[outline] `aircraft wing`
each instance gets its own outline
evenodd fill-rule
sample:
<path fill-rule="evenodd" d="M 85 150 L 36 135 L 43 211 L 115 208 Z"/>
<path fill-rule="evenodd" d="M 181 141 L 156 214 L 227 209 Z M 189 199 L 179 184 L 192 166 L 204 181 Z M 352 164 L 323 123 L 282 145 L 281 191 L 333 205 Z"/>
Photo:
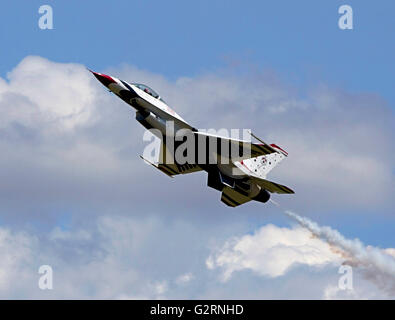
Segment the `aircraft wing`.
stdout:
<path fill-rule="evenodd" d="M 283 194 L 294 194 L 294 191 L 286 186 L 277 183 L 264 179 L 253 176 L 250 176 L 250 179 L 257 183 L 260 186 L 268 191 L 272 193 Z"/>
<path fill-rule="evenodd" d="M 279 151 L 274 149 L 271 145 L 265 143 L 257 144 L 246 141 L 224 137 L 207 133 L 199 132 L 193 132 L 197 137 L 206 138 L 206 143 L 212 143 L 218 147 L 226 145 L 229 147 L 229 153 L 232 150 L 239 150 L 238 156 L 232 155 L 232 162 L 236 161 L 240 161 L 246 159 L 274 153 Z M 242 151 L 244 147 L 244 155 Z"/>
<path fill-rule="evenodd" d="M 159 155 L 155 162 L 153 163 L 146 159 L 140 156 L 143 160 L 152 165 L 167 175 L 171 177 L 175 175 L 184 174 L 200 171 L 203 170 L 196 164 L 190 164 L 186 163 L 184 164 L 180 164 L 175 161 L 174 157 L 169 150 L 166 145 L 165 141 L 167 140 L 165 136 L 161 142 Z"/>

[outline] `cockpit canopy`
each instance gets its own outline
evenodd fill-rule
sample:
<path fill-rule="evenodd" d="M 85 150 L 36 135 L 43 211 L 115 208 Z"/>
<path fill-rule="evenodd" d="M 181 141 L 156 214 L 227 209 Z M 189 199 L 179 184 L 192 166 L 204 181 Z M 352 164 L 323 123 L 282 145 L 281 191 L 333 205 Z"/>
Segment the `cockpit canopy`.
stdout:
<path fill-rule="evenodd" d="M 149 94 L 155 98 L 160 100 L 164 102 L 164 101 L 154 90 L 147 86 L 143 84 L 136 83 L 132 83 L 132 85 L 133 85 L 140 89 Z"/>

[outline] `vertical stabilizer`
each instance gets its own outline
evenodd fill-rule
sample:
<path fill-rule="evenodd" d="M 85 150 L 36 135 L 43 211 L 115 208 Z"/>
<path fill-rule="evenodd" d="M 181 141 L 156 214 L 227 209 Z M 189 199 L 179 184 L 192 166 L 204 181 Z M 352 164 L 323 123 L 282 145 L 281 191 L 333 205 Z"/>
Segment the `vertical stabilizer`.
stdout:
<path fill-rule="evenodd" d="M 244 160 L 240 162 L 243 168 L 247 170 L 254 175 L 262 178 L 266 178 L 267 174 L 275 167 L 286 157 L 288 156 L 288 153 L 280 147 L 274 144 L 269 144 L 276 152 L 269 154 L 256 157 Z M 261 141 L 258 137 L 257 139 Z"/>

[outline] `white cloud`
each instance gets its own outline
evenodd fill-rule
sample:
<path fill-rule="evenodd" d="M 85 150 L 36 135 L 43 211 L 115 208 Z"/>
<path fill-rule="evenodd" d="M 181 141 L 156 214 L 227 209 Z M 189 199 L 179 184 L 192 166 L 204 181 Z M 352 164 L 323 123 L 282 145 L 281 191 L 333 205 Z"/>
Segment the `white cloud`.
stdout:
<path fill-rule="evenodd" d="M 7 294 L 11 294 L 15 291 L 13 290 L 24 289 L 30 285 L 34 278 L 32 273 L 38 272 L 38 266 L 32 268 L 31 261 L 35 259 L 35 255 L 37 252 L 38 239 L 24 232 L 13 232 L 8 229 L 0 228 L 0 296 L 7 297 Z"/>
<path fill-rule="evenodd" d="M 349 300 L 354 299 L 363 299 L 363 297 L 359 296 L 358 295 L 355 290 L 351 289 L 347 289 L 343 290 L 338 287 L 339 286 L 330 285 L 325 288 L 323 296 L 323 299 L 328 300 L 338 300 L 345 299 Z"/>
<path fill-rule="evenodd" d="M 64 230 L 59 227 L 55 227 L 49 234 L 49 239 L 53 241 L 59 240 L 78 241 L 88 241 L 92 238 L 91 237 L 90 233 L 85 230 L 78 230 L 74 231 Z"/>
<path fill-rule="evenodd" d="M 56 227 L 48 234 L 38 238 L 31 233 L 13 232 L 4 227 L 0 228 L 0 298 L 38 298 L 109 299 L 224 298 L 240 299 L 249 298 L 310 298 L 341 299 L 388 298 L 354 271 L 354 292 L 340 290 L 336 285 L 339 277 L 338 268 L 342 259 L 324 243 L 299 227 L 281 228 L 271 225 L 263 226 L 254 234 L 232 239 L 221 249 L 211 254 L 211 270 L 196 269 L 196 258 L 203 263 L 204 251 L 197 255 L 197 251 L 189 243 L 184 250 L 171 243 L 174 235 L 194 238 L 201 232 L 197 230 L 184 232 L 184 226 L 171 224 L 164 220 L 140 219 L 110 215 L 97 218 L 90 226 L 81 227 L 76 232 L 60 231 Z M 38 267 L 43 264 L 52 265 L 54 289 L 45 291 L 38 289 Z M 222 282 L 212 276 L 217 268 L 227 281 Z M 253 274 L 245 274 L 240 279 L 241 270 L 251 270 Z M 195 272 L 181 273 L 186 265 Z M 194 252 L 185 258 L 186 250 Z M 302 283 L 305 290 L 299 291 Z"/>
<path fill-rule="evenodd" d="M 66 129 L 70 129 L 79 124 L 83 124 L 95 117 L 92 113 L 97 98 L 98 92 L 91 84 L 90 75 L 82 65 L 76 64 L 64 64 L 52 62 L 46 59 L 36 56 L 28 56 L 17 67 L 6 75 L 9 80 L 9 84 L 2 83 L 0 91 L 3 97 L 12 95 L 26 98 L 31 105 L 33 110 L 28 110 L 28 114 L 22 114 L 24 110 L 18 110 L 18 106 L 10 105 L 11 114 L 18 117 L 21 116 L 29 123 L 34 124 L 33 114 L 38 115 L 47 121 L 47 125 L 54 121 L 57 125 L 61 125 Z"/>
<path fill-rule="evenodd" d="M 16 233 L 4 228 L 0 228 L 0 253 L 2 258 L 0 262 L 0 298 L 26 298 L 30 297 L 43 298 L 115 298 L 120 299 L 133 298 L 155 298 L 164 297 L 168 290 L 167 280 L 160 280 L 145 273 L 150 266 L 140 269 L 138 260 L 145 257 L 149 252 L 140 253 L 146 246 L 147 237 L 152 238 L 157 231 L 155 226 L 150 227 L 153 222 L 149 219 L 142 221 L 121 217 L 107 216 L 99 219 L 88 229 L 82 228 L 75 232 L 60 230 L 57 226 L 48 234 L 37 238 L 33 235 L 28 233 Z M 49 264 L 53 269 L 53 278 L 54 290 L 41 291 L 38 287 L 38 267 L 43 264 Z"/>
<path fill-rule="evenodd" d="M 384 249 L 384 252 L 389 255 L 395 258 L 395 248 L 386 248 L 388 249 Z"/>
<path fill-rule="evenodd" d="M 388 299 L 393 299 L 393 296 L 389 296 L 382 293 L 376 287 L 372 286 L 365 281 L 361 281 L 358 277 L 357 289 L 340 289 L 339 286 L 333 285 L 332 284 L 325 287 L 323 294 L 322 299 L 329 300 L 375 300 L 379 299 L 383 300 Z"/>
<path fill-rule="evenodd" d="M 162 282 L 157 283 L 154 285 L 155 289 L 155 293 L 159 295 L 162 295 L 167 292 L 168 288 L 168 285 L 166 281 L 162 281 Z"/>
<path fill-rule="evenodd" d="M 281 228 L 271 225 L 263 226 L 252 235 L 248 234 L 243 236 L 230 239 L 220 248 L 215 249 L 206 262 L 207 268 L 212 270 L 216 268 L 220 269 L 222 281 L 229 281 L 236 271 L 251 270 L 258 275 L 273 278 L 286 275 L 293 268 L 304 266 L 312 273 L 318 268 L 339 267 L 344 264 L 348 265 L 347 277 L 351 277 L 352 282 L 356 272 L 359 276 L 377 287 L 367 289 L 365 284 L 358 283 L 358 290 L 354 290 L 351 285 L 351 290 L 344 290 L 340 286 L 327 285 L 324 291 L 323 298 L 328 299 L 349 299 L 367 297 L 375 298 L 383 296 L 387 298 L 394 296 L 394 271 L 395 261 L 393 257 L 394 248 L 383 249 L 370 246 L 366 246 L 358 239 L 351 240 L 346 238 L 336 230 L 326 226 L 322 227 L 308 219 L 287 211 L 288 215 L 298 221 L 300 225 L 292 228 Z M 343 275 L 344 271 L 339 268 L 338 273 Z"/>
<path fill-rule="evenodd" d="M 325 242 L 311 236 L 310 232 L 300 227 L 288 228 L 281 228 L 270 224 L 262 227 L 251 235 L 247 235 L 227 241 L 224 246 L 210 256 L 207 261 L 208 269 L 221 268 L 223 280 L 228 281 L 235 271 L 247 270 L 251 270 L 257 274 L 269 277 L 276 277 L 284 275 L 292 267 L 296 265 L 305 265 L 313 267 L 319 267 L 331 263 L 339 263 L 340 259 Z"/>
<path fill-rule="evenodd" d="M 224 240 L 235 234 L 244 234 L 251 229 L 249 219 L 260 206 L 250 204 L 232 211 L 219 202 L 219 194 L 206 188 L 206 175 L 200 174 L 176 178 L 172 181 L 141 162 L 137 155 L 143 152 L 142 128 L 134 119 L 134 111 L 107 91 L 82 65 L 57 63 L 38 57 L 27 57 L 0 82 L 0 177 L 0 206 L 3 225 L 0 235 L 0 293 L 1 297 L 104 298 L 208 297 L 222 298 L 232 291 L 240 297 L 333 297 L 330 289 L 324 294 L 330 278 L 325 272 L 337 261 L 326 245 L 300 228 L 280 228 L 272 225 L 264 226 L 255 233 L 233 239 L 211 255 L 207 265 L 218 270 L 229 280 L 225 283 L 217 283 L 204 265 L 210 243 Z M 281 201 L 303 210 L 332 211 L 332 216 L 340 218 L 337 209 L 363 212 L 374 211 L 377 217 L 393 206 L 393 116 L 383 101 L 372 95 L 347 93 L 322 87 L 301 93 L 264 74 L 231 75 L 215 72 L 192 78 L 172 80 L 128 65 L 108 72 L 126 80 L 146 83 L 159 92 L 180 115 L 198 128 L 249 128 L 269 142 L 277 143 L 290 153 L 289 158 L 273 171 L 272 179 L 288 185 L 296 190 L 296 196 L 281 197 Z M 55 273 L 54 292 L 37 291 L 37 271 L 40 264 L 53 264 Z M 60 227 L 64 213 L 74 217 L 68 228 Z M 238 282 L 241 270 L 252 270 L 245 283 Z M 315 271 L 325 274 L 318 284 L 310 278 Z M 309 292 L 299 293 L 300 279 L 306 282 Z M 284 287 L 273 290 L 273 281 L 284 279 Z M 255 287 L 259 274 L 271 282 L 258 283 L 266 288 Z M 271 207 L 264 206 L 270 218 Z M 18 230 L 30 229 L 30 233 Z"/>
<path fill-rule="evenodd" d="M 191 273 L 187 273 L 180 275 L 176 280 L 176 284 L 180 285 L 184 285 L 188 283 L 194 279 L 194 275 Z"/>

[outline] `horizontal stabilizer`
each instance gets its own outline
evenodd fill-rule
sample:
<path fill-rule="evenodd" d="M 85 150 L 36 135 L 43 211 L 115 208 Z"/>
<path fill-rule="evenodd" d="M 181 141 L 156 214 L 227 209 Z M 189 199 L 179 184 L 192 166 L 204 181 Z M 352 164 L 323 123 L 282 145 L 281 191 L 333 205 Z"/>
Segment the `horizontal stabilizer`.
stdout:
<path fill-rule="evenodd" d="M 243 204 L 252 200 L 252 199 L 243 195 L 231 188 L 226 186 L 222 191 L 221 200 L 223 202 L 227 205 L 231 207 L 235 207 Z"/>

